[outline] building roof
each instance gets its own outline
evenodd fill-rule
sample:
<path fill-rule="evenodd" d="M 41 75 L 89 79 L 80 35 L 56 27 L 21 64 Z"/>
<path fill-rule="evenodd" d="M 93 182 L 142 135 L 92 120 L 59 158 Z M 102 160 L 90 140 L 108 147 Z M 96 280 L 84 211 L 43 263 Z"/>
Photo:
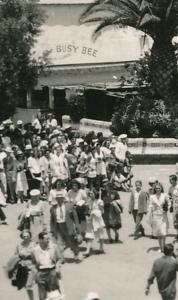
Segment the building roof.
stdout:
<path fill-rule="evenodd" d="M 72 4 L 88 4 L 93 2 L 96 0 L 40 0 L 39 3 L 42 4 L 48 5 L 59 4 L 67 5 Z"/>

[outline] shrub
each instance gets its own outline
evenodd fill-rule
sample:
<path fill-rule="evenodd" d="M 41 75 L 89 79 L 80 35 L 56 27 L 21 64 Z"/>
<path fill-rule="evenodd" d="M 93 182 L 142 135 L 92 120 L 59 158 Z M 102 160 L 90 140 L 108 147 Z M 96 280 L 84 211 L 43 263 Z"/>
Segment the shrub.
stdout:
<path fill-rule="evenodd" d="M 134 137 L 140 136 L 141 137 L 151 137 L 154 135 L 161 137 L 173 137 L 176 135 L 178 138 L 178 105 L 177 108 L 170 103 L 166 103 L 161 99 L 157 99 L 157 96 L 155 95 L 151 86 L 149 67 L 150 55 L 146 53 L 145 57 L 140 59 L 138 62 L 131 66 L 126 66 L 127 70 L 130 74 L 130 81 L 138 92 L 126 93 L 121 97 L 118 97 L 115 104 L 114 113 L 111 120 L 112 123 L 111 128 L 112 132 L 117 135 L 126 132 L 129 136 Z M 175 125 L 175 119 L 177 119 L 177 125 Z"/>
<path fill-rule="evenodd" d="M 77 123 L 77 122 L 81 121 L 79 120 L 85 116 L 86 106 L 86 100 L 83 94 L 81 94 L 73 93 L 69 98 L 67 101 L 68 101 L 68 111 L 72 121 Z"/>

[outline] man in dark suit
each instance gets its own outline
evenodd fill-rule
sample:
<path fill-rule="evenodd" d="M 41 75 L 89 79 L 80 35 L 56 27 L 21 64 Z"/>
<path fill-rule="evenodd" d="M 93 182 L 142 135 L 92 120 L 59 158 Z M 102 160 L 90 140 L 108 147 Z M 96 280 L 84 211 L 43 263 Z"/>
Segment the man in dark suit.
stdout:
<path fill-rule="evenodd" d="M 148 213 L 147 212 L 147 193 L 141 190 L 142 188 L 142 182 L 139 180 L 138 179 L 135 183 L 135 191 L 132 192 L 130 197 L 129 208 L 129 213 L 133 215 L 134 220 L 135 224 L 135 228 L 134 237 L 135 240 L 139 238 L 139 234 L 140 232 L 143 237 L 145 234 L 145 232 L 142 224 L 141 224 L 144 214 Z"/>
<path fill-rule="evenodd" d="M 159 293 L 161 294 L 162 300 L 175 300 L 176 298 L 176 273 L 178 270 L 178 258 L 176 255 L 176 260 L 173 256 L 173 252 L 174 248 L 172 244 L 166 244 L 164 248 L 164 256 L 158 259 L 156 259 L 154 263 L 149 277 L 147 282 L 147 286 L 145 292 L 146 295 L 148 295 L 150 291 L 150 285 L 153 284 L 155 278 L 156 278 L 158 286 Z"/>
<path fill-rule="evenodd" d="M 64 257 L 64 250 L 67 246 L 68 247 L 73 251 L 74 255 L 75 261 L 78 262 L 80 261 L 78 257 L 79 251 L 77 239 L 76 237 L 80 232 L 78 217 L 74 206 L 72 202 L 66 202 L 63 193 L 59 192 L 56 195 L 56 205 L 53 205 L 50 211 L 51 219 L 50 217 L 51 230 L 57 241 L 58 246 L 61 253 L 61 255 L 63 263 L 65 262 Z"/>

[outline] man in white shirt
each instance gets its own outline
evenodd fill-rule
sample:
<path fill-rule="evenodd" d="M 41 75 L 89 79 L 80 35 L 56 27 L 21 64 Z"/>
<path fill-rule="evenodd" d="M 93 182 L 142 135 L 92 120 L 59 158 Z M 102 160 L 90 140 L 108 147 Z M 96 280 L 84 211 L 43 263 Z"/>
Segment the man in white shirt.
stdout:
<path fill-rule="evenodd" d="M 64 263 L 64 250 L 67 246 L 68 247 L 72 250 L 74 254 L 74 258 L 76 262 L 80 262 L 79 258 L 78 257 L 79 252 L 78 245 L 76 238 L 76 234 L 80 234 L 80 230 L 78 218 L 74 204 L 70 201 L 66 202 L 64 196 L 63 192 L 58 192 L 56 195 L 56 205 L 52 205 L 50 212 L 51 216 L 50 221 L 51 227 L 51 231 L 55 237 L 57 241 L 58 247 L 60 251 L 63 261 Z"/>
<path fill-rule="evenodd" d="M 127 135 L 125 134 L 121 134 L 118 138 L 118 140 L 115 145 L 115 154 L 116 158 L 118 161 L 123 163 L 125 159 L 125 155 L 127 150 L 128 150 L 127 143 L 126 144 L 127 140 Z"/>
<path fill-rule="evenodd" d="M 53 129 L 57 127 L 58 125 L 57 121 L 54 117 L 53 114 L 49 113 L 48 115 L 47 124 L 49 127 Z"/>
<path fill-rule="evenodd" d="M 47 297 L 47 292 L 49 292 L 52 290 L 59 290 L 60 293 L 60 286 L 59 281 L 61 278 L 60 268 L 61 266 L 60 259 L 60 255 L 56 244 L 53 244 L 50 240 L 48 235 L 47 232 L 41 232 L 39 235 L 39 244 L 36 245 L 32 251 L 32 255 L 33 261 L 36 266 L 38 270 L 36 277 L 36 281 L 38 285 L 39 295 L 39 299 L 41 300 L 45 300 Z"/>

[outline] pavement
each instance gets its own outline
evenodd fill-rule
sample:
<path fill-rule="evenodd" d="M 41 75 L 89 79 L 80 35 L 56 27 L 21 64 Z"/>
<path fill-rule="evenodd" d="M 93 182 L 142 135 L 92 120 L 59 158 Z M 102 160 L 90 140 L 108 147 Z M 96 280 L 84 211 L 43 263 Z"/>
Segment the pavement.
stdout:
<path fill-rule="evenodd" d="M 67 300 L 84 300 L 88 292 L 97 292 L 100 296 L 102 300 L 128 300 L 132 299 L 143 300 L 157 300 L 161 299 L 158 293 L 156 283 L 152 286 L 150 295 L 144 296 L 144 290 L 146 285 L 146 281 L 151 269 L 152 264 L 155 259 L 161 256 L 157 251 L 158 244 L 157 240 L 152 240 L 149 236 L 151 231 L 145 217 L 143 224 L 145 228 L 146 236 L 135 241 L 130 235 L 133 233 L 134 225 L 132 218 L 128 213 L 128 209 L 129 193 L 120 193 L 124 208 L 124 212 L 122 216 L 122 227 L 120 231 L 120 238 L 124 244 L 105 244 L 105 250 L 106 254 L 98 255 L 93 255 L 85 259 L 80 264 L 75 264 L 72 260 L 72 254 L 70 250 L 66 250 L 65 254 L 69 262 L 62 266 L 63 286 Z M 23 208 L 21 204 L 9 205 L 4 210 L 7 216 L 9 225 L 0 225 L 0 300 L 23 300 L 28 299 L 25 290 L 19 291 L 12 287 L 10 282 L 6 277 L 3 267 L 14 251 L 17 245 L 20 241 L 19 232 L 16 228 L 17 226 L 17 217 Z M 163 184 L 166 192 L 169 186 L 168 175 L 175 173 L 175 165 L 139 165 L 134 167 L 133 172 L 135 176 L 133 182 L 137 179 L 142 179 L 144 189 L 148 189 L 148 179 L 151 175 L 157 177 Z M 172 225 L 172 214 L 169 215 L 170 225 L 169 235 L 166 242 L 173 242 L 175 231 Z M 97 249 L 98 245 L 95 241 L 92 248 Z M 36 288 L 35 290 L 35 300 L 38 299 Z M 84 242 L 81 247 L 86 247 Z"/>

